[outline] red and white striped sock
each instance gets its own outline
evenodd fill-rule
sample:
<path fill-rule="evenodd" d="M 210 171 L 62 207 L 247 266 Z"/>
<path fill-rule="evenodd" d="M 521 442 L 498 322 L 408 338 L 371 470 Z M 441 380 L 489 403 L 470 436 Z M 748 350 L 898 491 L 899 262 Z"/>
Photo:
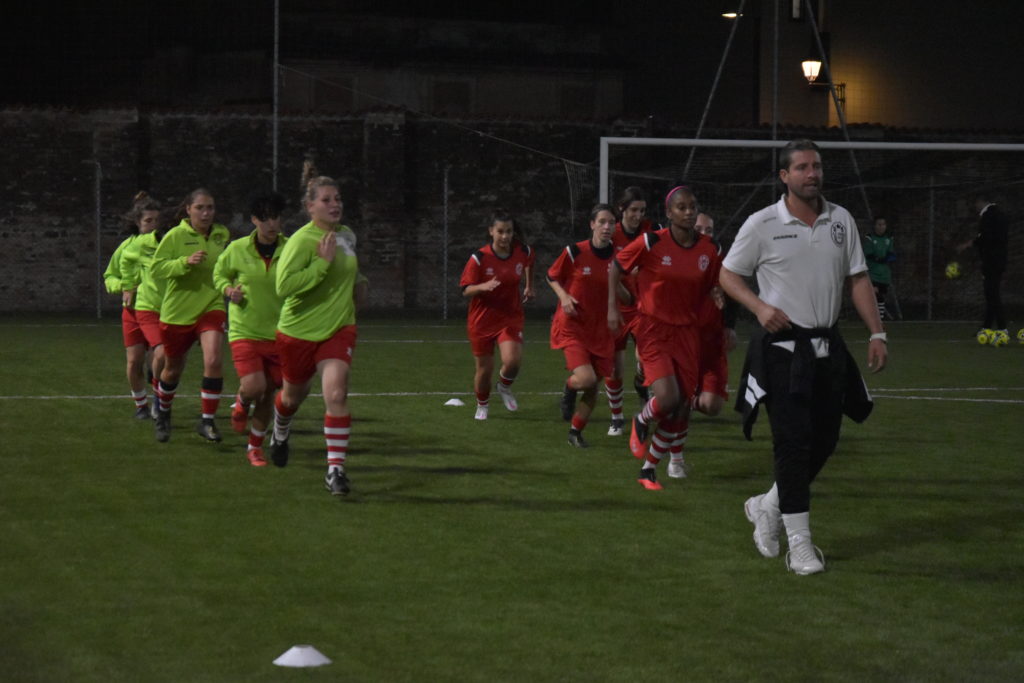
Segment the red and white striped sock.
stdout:
<path fill-rule="evenodd" d="M 203 419 L 212 419 L 214 418 L 221 399 L 221 395 L 223 387 L 223 378 L 207 377 L 202 377 L 201 392 L 201 413 Z"/>
<path fill-rule="evenodd" d="M 171 410 L 172 404 L 176 391 L 177 383 L 171 384 L 166 383 L 161 380 L 158 382 L 157 393 L 159 404 L 159 411 L 168 412 Z"/>
<path fill-rule="evenodd" d="M 484 407 L 488 406 L 489 402 L 489 391 L 484 392 L 476 392 L 477 405 Z"/>
<path fill-rule="evenodd" d="M 685 443 L 688 435 L 688 418 L 677 422 L 676 429 L 670 450 L 670 457 L 673 462 L 680 462 L 684 459 L 683 452 L 685 447 Z"/>
<path fill-rule="evenodd" d="M 131 396 L 137 409 L 146 407 L 147 403 L 147 393 L 145 389 L 142 389 L 137 391 L 133 390 L 131 392 Z"/>
<path fill-rule="evenodd" d="M 290 433 L 290 426 L 294 415 L 296 411 L 287 409 L 282 402 L 280 390 L 275 396 L 274 425 L 274 440 L 280 443 L 288 440 Z"/>
<path fill-rule="evenodd" d="M 655 432 L 651 440 L 651 445 L 645 458 L 643 469 L 649 469 L 656 466 L 669 452 L 674 436 L 670 424 L 659 424 L 659 428 Z"/>
<path fill-rule="evenodd" d="M 623 419 L 623 382 L 617 379 L 605 378 L 604 382 L 605 386 L 605 390 L 611 414 L 613 420 L 619 420 Z"/>
<path fill-rule="evenodd" d="M 661 420 L 664 416 L 658 403 L 657 398 L 652 396 L 644 406 L 639 416 L 639 421 L 643 423 L 647 424 Z"/>
<path fill-rule="evenodd" d="M 265 438 L 266 431 L 260 431 L 251 427 L 248 442 L 247 451 L 251 451 L 257 449 L 262 449 Z"/>
<path fill-rule="evenodd" d="M 571 429 L 581 433 L 586 426 L 589 421 L 578 414 L 578 413 L 573 415 L 571 422 Z"/>
<path fill-rule="evenodd" d="M 515 380 L 515 378 L 508 378 L 499 370 L 499 382 L 506 387 L 511 386 Z"/>
<path fill-rule="evenodd" d="M 350 434 L 351 416 L 333 416 L 325 413 L 324 420 L 324 432 L 327 450 L 327 460 L 328 470 L 337 469 L 343 470 L 346 458 Z"/>

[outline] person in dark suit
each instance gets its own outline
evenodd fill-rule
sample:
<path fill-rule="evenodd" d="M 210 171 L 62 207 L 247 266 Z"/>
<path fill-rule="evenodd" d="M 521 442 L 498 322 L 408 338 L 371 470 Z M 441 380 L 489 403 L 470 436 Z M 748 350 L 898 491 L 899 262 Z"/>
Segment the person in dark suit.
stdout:
<path fill-rule="evenodd" d="M 961 252 L 974 245 L 978 250 L 981 261 L 985 302 L 985 310 L 982 328 L 1005 331 L 1007 327 L 1001 300 L 1001 281 L 1007 265 L 1007 252 L 1009 220 L 1006 214 L 985 194 L 977 194 L 974 200 L 974 205 L 980 216 L 978 233 L 974 238 L 959 245 L 956 251 Z"/>

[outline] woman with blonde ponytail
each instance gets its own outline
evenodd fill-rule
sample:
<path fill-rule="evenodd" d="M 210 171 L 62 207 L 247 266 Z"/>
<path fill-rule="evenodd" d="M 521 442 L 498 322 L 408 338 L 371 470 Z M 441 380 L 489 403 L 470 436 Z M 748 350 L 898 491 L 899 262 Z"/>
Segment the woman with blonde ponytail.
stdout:
<path fill-rule="evenodd" d="M 356 320 L 356 302 L 365 294 L 366 280 L 360 276 L 356 252 L 356 236 L 350 228 L 341 224 L 343 207 L 338 182 L 328 177 L 318 175 L 311 161 L 304 163 L 302 179 L 303 194 L 302 205 L 311 220 L 294 233 L 283 247 L 276 275 L 276 291 L 284 299 L 276 335 L 277 348 L 282 367 L 283 385 L 275 398 L 274 426 L 270 449 L 272 462 L 281 468 L 287 464 L 290 450 L 289 439 L 291 420 L 308 394 L 314 374 L 320 373 L 325 406 L 324 424 L 327 458 L 326 489 L 334 496 L 348 495 L 350 484 L 345 468 L 351 422 L 348 398 L 349 377 L 357 335 Z"/>

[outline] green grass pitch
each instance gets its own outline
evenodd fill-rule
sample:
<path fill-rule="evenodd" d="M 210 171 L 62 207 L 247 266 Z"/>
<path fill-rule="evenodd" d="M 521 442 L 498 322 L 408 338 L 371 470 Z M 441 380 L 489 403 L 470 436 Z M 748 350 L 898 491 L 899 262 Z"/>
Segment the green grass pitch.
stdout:
<path fill-rule="evenodd" d="M 755 552 L 741 504 L 770 483 L 770 435 L 762 418 L 751 443 L 743 440 L 735 413 L 693 418 L 687 450 L 690 476 L 653 493 L 640 488 L 625 437 L 606 437 L 608 407 L 600 401 L 584 452 L 568 447 L 556 403 L 565 374 L 560 354 L 547 348 L 545 323 L 528 323 L 517 413 L 507 413 L 495 395 L 487 423 L 473 421 L 472 362 L 461 321 L 439 324 L 369 320 L 361 326 L 351 385 L 354 421 L 348 469 L 355 489 L 346 500 L 333 499 L 323 488 L 322 401 L 312 396 L 295 420 L 292 461 L 286 469 L 250 467 L 226 417 L 235 379 L 229 362 L 220 422 L 225 442 L 208 445 L 192 432 L 201 364 L 194 350 L 176 402 L 172 441 L 155 443 L 151 424 L 132 421 L 117 322 L 46 317 L 0 319 L 0 679 L 7 681 L 749 681 L 1011 681 L 1024 677 L 1024 470 L 1021 465 L 1024 346 L 980 347 L 969 324 L 890 324 L 890 368 L 867 379 L 877 399 L 875 413 L 863 426 L 846 421 L 840 447 L 813 488 L 812 530 L 828 561 L 825 574 L 799 578 Z M 286 670 L 270 663 L 290 646 L 309 642 L 334 661 L 319 670 Z M 866 332 L 852 325 L 845 332 L 857 359 L 863 361 Z M 734 387 L 742 347 L 731 356 Z M 456 395 L 468 403 L 460 408 L 442 405 Z"/>

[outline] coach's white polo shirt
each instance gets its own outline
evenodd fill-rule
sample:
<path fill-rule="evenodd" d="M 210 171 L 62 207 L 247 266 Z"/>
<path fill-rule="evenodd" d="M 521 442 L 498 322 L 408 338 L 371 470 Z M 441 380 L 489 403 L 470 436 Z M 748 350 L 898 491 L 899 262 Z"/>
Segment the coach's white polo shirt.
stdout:
<path fill-rule="evenodd" d="M 740 229 L 722 266 L 742 276 L 756 275 L 760 299 L 785 312 L 793 323 L 804 328 L 831 327 L 838 320 L 846 278 L 867 270 L 857 228 L 851 214 L 841 206 L 823 201 L 825 209 L 810 227 L 787 210 L 784 194 L 778 202 L 749 216 Z M 827 355 L 827 346 L 816 344 L 817 356 Z M 779 343 L 792 350 L 793 342 Z"/>

